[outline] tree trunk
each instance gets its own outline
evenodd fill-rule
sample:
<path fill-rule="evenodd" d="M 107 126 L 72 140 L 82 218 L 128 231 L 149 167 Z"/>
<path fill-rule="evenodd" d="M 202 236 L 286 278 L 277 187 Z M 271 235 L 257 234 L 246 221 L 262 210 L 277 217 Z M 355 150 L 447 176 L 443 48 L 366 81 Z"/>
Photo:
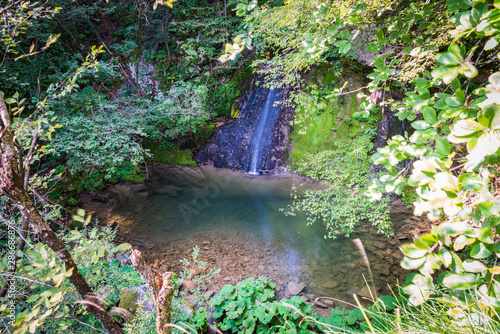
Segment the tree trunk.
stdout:
<path fill-rule="evenodd" d="M 159 334 L 171 334 L 171 327 L 167 325 L 171 323 L 172 301 L 174 293 L 174 289 L 171 281 L 172 277 L 172 273 L 168 272 L 161 274 L 157 271 L 147 265 L 139 250 L 132 250 L 131 259 L 133 267 L 141 276 L 146 282 L 152 292 L 157 316 L 156 321 L 156 329 Z"/>
<path fill-rule="evenodd" d="M 25 246 L 25 239 L 26 239 L 28 235 L 29 225 L 28 221 L 24 219 L 22 219 L 20 230 L 20 239 L 17 247 L 16 248 L 16 253 L 14 256 L 14 263 L 13 265 L 8 267 L 9 268 L 8 273 L 14 275 L 17 270 L 17 263 L 19 259 L 18 253 L 19 251 L 23 251 Z M 0 298 L 6 297 L 5 296 L 9 289 L 10 284 L 8 279 L 6 279 L 0 290 Z"/>
<path fill-rule="evenodd" d="M 6 106 L 2 95 L 0 93 L 0 151 L 1 155 L 0 164 L 0 195 L 5 195 L 15 202 L 22 215 L 23 219 L 27 221 L 41 241 L 50 247 L 67 270 L 72 270 L 72 274 L 69 279 L 76 289 L 82 298 L 89 311 L 94 314 L 104 327 L 112 334 L 122 334 L 124 333 L 121 327 L 102 306 L 100 302 L 95 296 L 85 279 L 79 271 L 69 252 L 65 246 L 45 221 L 36 208 L 32 199 L 26 190 L 24 175 L 23 161 L 21 147 L 17 144 L 14 132 L 11 126 L 11 118 Z"/>

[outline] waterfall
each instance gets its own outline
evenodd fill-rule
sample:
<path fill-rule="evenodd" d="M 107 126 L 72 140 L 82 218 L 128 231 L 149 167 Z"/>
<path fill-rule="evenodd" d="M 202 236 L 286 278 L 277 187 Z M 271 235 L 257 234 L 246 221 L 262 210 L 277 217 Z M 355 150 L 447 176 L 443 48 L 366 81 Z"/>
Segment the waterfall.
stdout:
<path fill-rule="evenodd" d="M 249 172 L 249 174 L 256 175 L 260 174 L 260 168 L 263 149 L 270 140 L 271 138 L 272 132 L 278 113 L 279 107 L 275 106 L 277 91 L 273 88 L 268 91 L 265 103 L 260 112 L 259 119 L 256 129 L 251 142 Z"/>
<path fill-rule="evenodd" d="M 225 124 L 215 129 L 214 134 L 195 156 L 196 162 L 200 164 L 209 164 L 219 168 L 228 168 L 241 170 L 256 175 L 262 171 L 271 172 L 280 166 L 286 153 L 288 141 L 288 125 L 291 119 L 286 117 L 280 118 L 283 109 L 281 105 L 274 105 L 282 99 L 282 92 L 279 88 L 269 89 L 261 85 L 255 85 L 239 98 L 235 106 L 238 110 L 238 116 Z"/>

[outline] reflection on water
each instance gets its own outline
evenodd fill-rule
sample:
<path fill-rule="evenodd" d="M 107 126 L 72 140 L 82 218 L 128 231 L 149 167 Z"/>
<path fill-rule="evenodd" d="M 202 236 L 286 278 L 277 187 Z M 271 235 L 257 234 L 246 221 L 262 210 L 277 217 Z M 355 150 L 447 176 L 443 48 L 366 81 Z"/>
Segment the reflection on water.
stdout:
<path fill-rule="evenodd" d="M 305 215 L 285 216 L 279 209 L 291 204 L 290 194 L 293 186 L 297 187 L 299 194 L 306 189 L 320 186 L 295 176 L 253 176 L 243 173 L 210 167 L 194 168 L 156 167 L 146 189 L 132 194 L 119 193 L 112 214 L 122 217 L 120 221 L 120 232 L 162 246 L 168 256 L 168 270 L 179 269 L 177 261 L 183 257 L 175 250 L 188 249 L 197 244 L 202 248 L 202 256 L 211 260 L 212 265 L 221 269 L 220 284 L 249 276 L 267 276 L 277 283 L 281 293 L 288 282 L 304 282 L 307 287 L 305 291 L 310 294 L 349 299 L 353 292 L 358 292 L 366 285 L 364 277 L 368 278 L 368 272 L 357 248 L 351 240 L 341 237 L 336 240 L 324 239 L 325 229 L 320 223 L 307 227 Z M 387 283 L 394 284 L 402 274 L 399 264 L 398 240 L 377 235 L 365 225 L 367 231 L 354 234 L 352 238 L 358 237 L 363 241 L 378 288 L 388 292 Z M 400 225 L 405 216 L 400 214 L 395 224 Z"/>

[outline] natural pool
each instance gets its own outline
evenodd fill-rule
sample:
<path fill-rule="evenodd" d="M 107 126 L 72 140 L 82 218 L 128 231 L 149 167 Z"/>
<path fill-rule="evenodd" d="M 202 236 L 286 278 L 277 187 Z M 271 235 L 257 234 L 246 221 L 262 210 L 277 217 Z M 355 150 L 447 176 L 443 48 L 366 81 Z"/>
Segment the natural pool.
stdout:
<path fill-rule="evenodd" d="M 370 282 L 367 268 L 358 249 L 352 240 L 359 237 L 363 242 L 379 292 L 389 293 L 388 284 L 394 288 L 397 279 L 403 278 L 406 273 L 398 266 L 401 256 L 398 248 L 402 240 L 413 233 L 420 220 L 412 216 L 410 211 L 402 205 L 394 205 L 392 215 L 396 236 L 389 238 L 379 235 L 369 226 L 365 224 L 365 230 L 355 234 L 350 238 L 324 239 L 325 229 L 321 224 L 307 225 L 305 215 L 286 216 L 279 208 L 285 208 L 292 202 L 290 194 L 294 188 L 299 196 L 306 189 L 322 187 L 319 183 L 309 181 L 297 176 L 250 175 L 245 173 L 211 167 L 191 168 L 156 165 L 150 171 L 150 181 L 144 186 L 120 184 L 108 190 L 112 197 L 105 203 L 86 201 L 87 208 L 98 213 L 105 222 L 118 224 L 120 233 L 133 239 L 158 269 L 179 271 L 181 267 L 179 260 L 187 257 L 194 246 L 199 245 L 202 259 L 221 271 L 210 287 L 213 291 L 227 283 L 234 283 L 247 277 L 267 276 L 276 283 L 279 297 L 284 296 L 285 287 L 290 282 L 305 283 L 305 297 L 328 296 L 352 302 L 352 293 L 361 293 L 366 284 L 365 279 Z"/>

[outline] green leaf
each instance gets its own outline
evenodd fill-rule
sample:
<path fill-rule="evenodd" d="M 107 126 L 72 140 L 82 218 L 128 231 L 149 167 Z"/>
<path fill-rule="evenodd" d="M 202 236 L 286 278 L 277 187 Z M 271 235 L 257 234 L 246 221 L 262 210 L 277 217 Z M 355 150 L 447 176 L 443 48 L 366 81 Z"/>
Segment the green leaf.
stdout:
<path fill-rule="evenodd" d="M 463 190 L 468 191 L 479 191 L 483 188 L 484 184 L 484 182 L 482 178 L 478 175 L 474 173 L 465 173 L 460 175 L 458 179 L 461 186 Z"/>
<path fill-rule="evenodd" d="M 439 225 L 438 227 L 438 231 L 453 237 L 458 235 L 464 233 L 469 227 L 468 223 L 464 221 L 459 221 L 461 222 L 445 222 Z"/>
<path fill-rule="evenodd" d="M 486 226 L 486 227 L 481 228 L 480 233 L 478 237 L 479 240 L 483 243 L 489 244 L 493 244 L 494 243 L 493 236 L 494 234 L 492 229 L 490 226 Z"/>
<path fill-rule="evenodd" d="M 412 39 L 406 34 L 405 34 L 401 36 L 401 40 L 405 43 L 410 44 L 412 43 Z"/>
<path fill-rule="evenodd" d="M 461 89 L 460 88 L 456 90 L 455 95 L 456 100 L 462 105 L 464 103 L 465 97 L 465 92 Z"/>
<path fill-rule="evenodd" d="M 100 247 L 98 251 L 98 257 L 101 258 L 104 256 L 106 248 L 105 250 L 105 247 Z"/>
<path fill-rule="evenodd" d="M 418 237 L 416 237 L 415 239 L 414 237 L 413 243 L 419 248 L 425 250 L 427 250 L 431 247 L 425 241 Z"/>
<path fill-rule="evenodd" d="M 455 79 L 458 75 L 460 70 L 459 67 L 455 66 L 440 66 L 432 71 L 431 74 L 434 78 L 442 78 L 443 82 L 447 84 L 450 84 L 454 78 Z"/>
<path fill-rule="evenodd" d="M 464 120 L 461 120 L 455 123 L 455 124 L 451 132 L 454 136 L 459 137 L 467 136 L 479 131 L 483 130 L 484 128 L 482 125 L 475 121 L 468 119 Z"/>
<path fill-rule="evenodd" d="M 35 295 L 31 295 L 26 301 L 28 303 L 34 302 L 35 301 L 39 299 L 40 297 L 40 295 L 38 294 L 33 294 Z"/>
<path fill-rule="evenodd" d="M 480 284 L 481 283 L 477 281 L 477 279 L 476 275 L 470 274 L 451 274 L 453 275 L 446 276 L 443 280 L 443 285 L 451 289 L 462 290 L 471 288 L 476 286 Z"/>
<path fill-rule="evenodd" d="M 451 264 L 453 259 L 451 253 L 446 249 L 442 247 L 439 250 L 438 254 L 442 261 L 445 266 L 446 267 L 448 268 Z"/>
<path fill-rule="evenodd" d="M 477 259 L 483 259 L 488 257 L 492 254 L 491 253 L 486 247 L 483 243 L 477 243 L 471 250 L 470 255 L 472 258 Z"/>
<path fill-rule="evenodd" d="M 82 222 L 84 222 L 84 218 L 82 216 L 76 215 L 72 215 L 73 220 L 76 221 L 84 223 Z"/>
<path fill-rule="evenodd" d="M 417 269 L 421 266 L 426 262 L 426 258 L 425 256 L 420 258 L 415 259 L 411 258 L 405 256 L 402 261 L 401 263 L 401 267 L 404 269 L 409 270 Z"/>
<path fill-rule="evenodd" d="M 437 120 L 436 113 L 435 109 L 429 106 L 427 106 L 423 108 L 422 113 L 424 118 L 429 124 L 434 125 L 438 122 Z"/>
<path fill-rule="evenodd" d="M 462 103 L 455 97 L 449 97 L 445 99 L 446 103 L 451 107 L 458 107 L 462 106 Z"/>
<path fill-rule="evenodd" d="M 414 259 L 418 259 L 426 255 L 428 251 L 428 249 L 422 249 L 411 243 L 409 243 L 401 246 L 400 248 L 403 254 L 408 257 Z"/>
<path fill-rule="evenodd" d="M 451 147 L 449 141 L 445 138 L 441 137 L 437 137 L 439 138 L 436 138 L 436 143 L 435 147 L 437 152 L 442 155 L 444 156 L 448 156 L 451 152 Z"/>
<path fill-rule="evenodd" d="M 430 128 L 430 124 L 428 122 L 420 120 L 421 121 L 416 121 L 412 123 L 411 124 L 412 127 L 417 130 L 425 130 L 429 128 Z"/>
<path fill-rule="evenodd" d="M 465 235 L 461 235 L 457 237 L 454 242 L 454 250 L 457 251 L 462 249 L 466 246 L 475 242 L 476 239 L 467 237 Z"/>

